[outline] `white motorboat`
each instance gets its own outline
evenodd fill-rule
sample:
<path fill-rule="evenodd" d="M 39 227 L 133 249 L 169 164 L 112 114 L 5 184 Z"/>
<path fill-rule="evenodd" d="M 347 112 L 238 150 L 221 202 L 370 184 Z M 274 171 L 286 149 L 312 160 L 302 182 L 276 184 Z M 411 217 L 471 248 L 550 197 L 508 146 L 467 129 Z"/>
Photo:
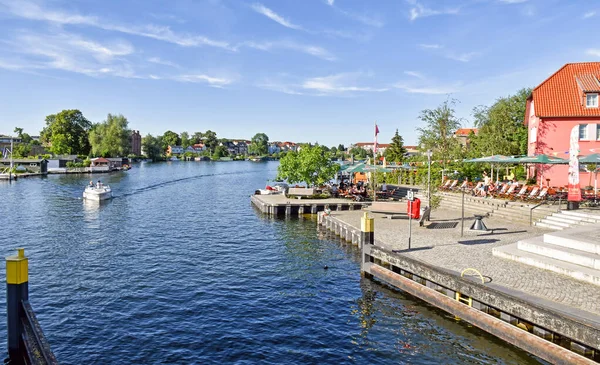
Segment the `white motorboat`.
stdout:
<path fill-rule="evenodd" d="M 113 198 L 112 197 L 112 189 L 107 185 L 100 183 L 95 184 L 97 185 L 88 185 L 83 193 L 83 198 L 87 200 L 96 201 L 101 201 Z"/>

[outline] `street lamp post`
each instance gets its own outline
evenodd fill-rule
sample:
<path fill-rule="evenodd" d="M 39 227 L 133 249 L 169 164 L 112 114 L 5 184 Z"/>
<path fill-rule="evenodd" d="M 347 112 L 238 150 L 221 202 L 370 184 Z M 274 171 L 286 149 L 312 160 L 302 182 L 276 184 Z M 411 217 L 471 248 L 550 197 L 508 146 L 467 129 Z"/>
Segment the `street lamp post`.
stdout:
<path fill-rule="evenodd" d="M 430 201 L 431 197 L 431 158 L 432 152 L 431 150 L 427 150 L 428 164 L 428 176 L 427 193 L 428 201 Z"/>

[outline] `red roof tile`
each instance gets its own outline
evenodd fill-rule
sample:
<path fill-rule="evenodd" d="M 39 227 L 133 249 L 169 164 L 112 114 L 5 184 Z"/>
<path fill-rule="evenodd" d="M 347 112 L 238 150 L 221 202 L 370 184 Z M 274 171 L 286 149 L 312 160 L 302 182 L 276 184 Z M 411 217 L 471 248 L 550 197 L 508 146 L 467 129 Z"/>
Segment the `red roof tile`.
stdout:
<path fill-rule="evenodd" d="M 460 136 L 467 136 L 469 135 L 471 131 L 476 134 L 477 134 L 478 130 L 477 128 L 460 128 L 453 134 Z"/>
<path fill-rule="evenodd" d="M 600 62 L 589 62 L 585 63 L 571 63 L 565 65 L 544 81 L 533 90 L 533 97 L 535 113 L 537 117 L 563 117 L 586 116 L 600 116 L 600 108 L 587 108 L 585 105 L 585 92 L 594 91 L 599 88 L 595 86 L 594 81 L 597 83 L 600 78 Z"/>

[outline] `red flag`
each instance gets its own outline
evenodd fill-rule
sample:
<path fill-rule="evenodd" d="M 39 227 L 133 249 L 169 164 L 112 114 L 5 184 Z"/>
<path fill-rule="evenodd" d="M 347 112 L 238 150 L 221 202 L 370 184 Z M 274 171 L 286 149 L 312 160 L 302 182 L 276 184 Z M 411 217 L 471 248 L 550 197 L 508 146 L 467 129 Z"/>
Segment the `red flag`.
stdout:
<path fill-rule="evenodd" d="M 376 124 L 375 126 L 375 134 L 376 136 L 379 132 L 378 126 Z"/>

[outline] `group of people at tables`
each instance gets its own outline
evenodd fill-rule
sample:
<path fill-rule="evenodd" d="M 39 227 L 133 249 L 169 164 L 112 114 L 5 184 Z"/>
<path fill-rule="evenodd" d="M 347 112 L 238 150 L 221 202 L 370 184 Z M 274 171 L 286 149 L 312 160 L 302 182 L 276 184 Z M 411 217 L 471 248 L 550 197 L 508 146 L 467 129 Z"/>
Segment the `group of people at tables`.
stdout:
<path fill-rule="evenodd" d="M 351 182 L 343 182 L 338 185 L 337 184 L 333 184 L 330 189 L 331 193 L 333 197 L 342 197 L 351 198 L 358 201 L 365 200 L 368 196 L 368 191 L 366 186 L 363 181 L 360 181 L 355 184 Z"/>

